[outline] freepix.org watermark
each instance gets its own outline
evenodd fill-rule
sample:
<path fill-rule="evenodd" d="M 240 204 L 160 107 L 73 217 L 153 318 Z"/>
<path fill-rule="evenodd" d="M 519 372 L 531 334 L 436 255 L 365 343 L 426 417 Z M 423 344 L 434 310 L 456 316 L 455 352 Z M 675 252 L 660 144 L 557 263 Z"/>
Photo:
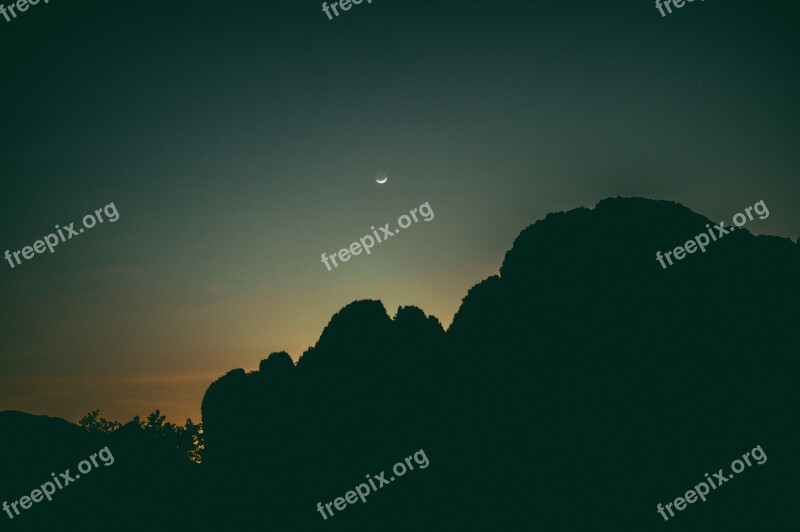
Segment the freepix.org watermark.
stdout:
<path fill-rule="evenodd" d="M 333 16 L 329 13 L 331 9 L 337 18 L 339 15 L 338 10 L 337 12 L 337 7 L 343 11 L 349 11 L 353 4 L 357 5 L 361 4 L 363 0 L 337 0 L 339 1 L 333 2 L 329 6 L 326 1 L 322 3 L 322 10 L 327 16 L 329 20 L 333 20 Z M 367 4 L 371 4 L 373 0 L 367 0 Z"/>
<path fill-rule="evenodd" d="M 52 501 L 52 497 L 56 492 L 57 487 L 59 491 L 81 478 L 81 473 L 85 475 L 89 473 L 95 468 L 99 468 L 98 457 L 103 465 L 107 467 L 113 465 L 115 459 L 107 446 L 98 452 L 93 454 L 86 460 L 82 460 L 78 465 L 78 473 L 71 475 L 69 469 L 58 475 L 51 473 L 52 481 L 45 482 L 38 488 L 33 490 L 29 496 L 24 496 L 10 504 L 6 500 L 2 504 L 2 508 L 11 520 L 20 515 L 19 506 L 24 510 L 30 509 L 34 503 L 41 502 L 45 497 L 48 501 Z"/>
<path fill-rule="evenodd" d="M 336 260 L 337 256 L 341 262 L 346 262 L 350 260 L 351 256 L 359 255 L 363 250 L 367 254 L 371 254 L 371 248 L 375 246 L 376 242 L 380 243 L 400 232 L 400 229 L 395 229 L 393 233 L 389 226 L 391 224 L 387 223 L 380 229 L 383 235 L 379 235 L 374 226 L 370 226 L 374 236 L 370 235 L 366 235 L 357 242 L 352 242 L 348 248 L 343 248 L 337 253 L 327 255 L 322 253 L 322 261 L 330 272 L 332 269 L 328 261 L 332 262 L 334 267 L 338 267 Z M 423 221 L 428 222 L 434 219 L 434 213 L 427 201 L 417 208 L 412 209 L 409 213 L 411 216 L 405 214 L 400 216 L 397 222 L 401 229 L 405 229 L 411 226 L 412 222 L 412 217 L 414 223 L 418 222 L 417 211 L 422 216 Z"/>
<path fill-rule="evenodd" d="M 393 476 L 388 479 L 385 478 L 385 471 L 382 471 L 378 474 L 371 477 L 368 473 L 366 477 L 369 483 L 362 483 L 355 487 L 355 489 L 347 492 L 344 497 L 338 497 L 331 502 L 329 502 L 323 506 L 319 501 L 317 505 L 317 510 L 322 516 L 324 520 L 328 520 L 328 515 L 333 516 L 334 514 L 332 506 L 339 511 L 345 510 L 348 504 L 356 504 L 360 498 L 362 503 L 367 503 L 366 499 L 368 495 L 387 485 L 399 477 L 403 476 L 406 472 L 414 469 L 414 465 L 411 458 L 419 467 L 419 469 L 426 469 L 429 465 L 429 460 L 422 448 L 414 454 L 395 464 L 392 469 Z"/>
<path fill-rule="evenodd" d="M 685 243 L 684 246 L 677 246 L 674 250 L 665 252 L 663 256 L 659 250 L 656 254 L 656 259 L 661 265 L 664 270 L 667 266 L 663 260 L 665 257 L 671 267 L 672 263 L 671 255 L 677 260 L 683 260 L 687 253 L 692 254 L 699 248 L 703 254 L 706 250 L 706 246 L 724 236 L 735 230 L 734 226 L 726 229 L 724 221 L 712 227 L 708 223 L 705 228 L 709 228 L 708 233 L 701 233 Z M 748 220 L 753 220 L 752 211 L 759 215 L 759 219 L 763 220 L 769 216 L 769 211 L 762 199 L 754 205 L 744 209 L 746 216 L 742 213 L 737 213 L 733 218 L 733 222 L 736 227 L 742 227 Z"/>
<path fill-rule="evenodd" d="M 742 459 L 737 459 L 732 462 L 730 468 L 734 472 L 727 476 L 724 473 L 723 469 L 719 469 L 712 477 L 705 473 L 706 480 L 701 482 L 685 493 L 683 497 L 677 497 L 673 502 L 667 503 L 664 507 L 660 502 L 657 506 L 657 511 L 663 518 L 666 521 L 675 516 L 672 507 L 679 511 L 683 511 L 688 505 L 696 502 L 698 498 L 704 503 L 708 494 L 733 478 L 735 474 L 741 473 L 745 468 L 745 462 L 748 468 L 753 465 L 750 460 L 751 457 L 758 465 L 762 465 L 767 461 L 767 457 L 759 444 L 750 451 L 742 455 Z M 669 514 L 669 518 L 665 512 L 665 508 Z"/>
<path fill-rule="evenodd" d="M 31 5 L 37 5 L 41 0 L 18 0 L 13 2 L 7 6 L 0 2 L 0 14 L 5 18 L 7 22 L 11 22 L 12 18 L 17 19 L 18 13 L 22 13 L 28 10 Z M 49 4 L 49 0 L 43 0 L 45 4 Z M 8 16 L 10 12 L 11 17 Z"/>
<path fill-rule="evenodd" d="M 38 254 L 43 253 L 46 249 L 53 253 L 57 245 L 73 238 L 84 232 L 84 230 L 93 228 L 98 223 L 103 223 L 103 213 L 107 217 L 109 222 L 116 222 L 119 218 L 119 214 L 113 202 L 102 208 L 96 210 L 94 214 L 88 214 L 82 220 L 84 228 L 81 228 L 76 231 L 73 227 L 76 223 L 71 223 L 62 227 L 55 225 L 57 233 L 52 233 L 45 236 L 43 240 L 38 240 L 31 246 L 27 246 L 12 253 L 8 250 L 5 251 L 5 257 L 12 269 L 17 265 L 21 265 L 20 256 L 24 259 L 28 260 L 34 258 L 34 251 Z"/>

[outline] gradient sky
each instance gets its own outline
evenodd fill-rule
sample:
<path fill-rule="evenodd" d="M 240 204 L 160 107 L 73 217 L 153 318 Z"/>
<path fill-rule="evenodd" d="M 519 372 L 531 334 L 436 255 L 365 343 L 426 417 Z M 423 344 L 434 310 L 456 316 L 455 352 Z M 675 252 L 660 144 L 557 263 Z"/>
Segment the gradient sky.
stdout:
<path fill-rule="evenodd" d="M 12 270 L 5 260 L 0 267 L 2 306 L 0 358 L 0 407 L 76 419 L 94 408 L 121 422 L 159 408 L 173 421 L 198 420 L 201 397 L 209 383 L 232 368 L 254 369 L 270 351 L 287 350 L 295 359 L 316 340 L 333 313 L 355 299 L 381 299 L 392 316 L 399 305 L 416 305 L 448 325 L 469 287 L 496 271 L 520 230 L 550 212 L 591 205 L 610 195 L 676 200 L 713 219 L 722 220 L 763 199 L 771 217 L 747 227 L 754 231 L 797 238 L 800 224 L 800 135 L 798 3 L 712 0 L 690 4 L 662 19 L 650 0 L 614 2 L 484 2 L 372 0 L 329 21 L 316 1 L 51 2 L 34 6 L 9 24 L 0 18 L 2 120 L 0 130 L 2 252 L 27 246 L 52 231 L 114 201 L 121 217 L 116 223 L 105 223 Z M 436 219 L 416 225 L 329 273 L 319 260 L 322 252 L 331 253 L 427 201 Z M 378 170 L 390 176 L 385 186 L 374 183 Z"/>

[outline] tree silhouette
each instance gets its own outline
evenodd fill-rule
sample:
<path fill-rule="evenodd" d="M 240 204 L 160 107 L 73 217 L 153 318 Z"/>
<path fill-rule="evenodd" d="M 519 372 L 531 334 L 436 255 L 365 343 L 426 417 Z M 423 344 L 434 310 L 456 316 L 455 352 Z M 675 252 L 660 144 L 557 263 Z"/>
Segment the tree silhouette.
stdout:
<path fill-rule="evenodd" d="M 122 426 L 119 422 L 108 420 L 100 416 L 100 410 L 98 409 L 87 414 L 79 420 L 78 425 L 90 432 L 102 434 L 110 434 L 116 431 Z"/>
<path fill-rule="evenodd" d="M 772 459 L 767 466 L 751 468 L 728 487 L 676 518 L 686 530 L 795 530 L 793 471 L 797 469 L 796 437 L 790 423 L 799 405 L 795 386 L 800 367 L 795 329 L 800 288 L 800 245 L 785 239 L 754 236 L 742 229 L 663 271 L 653 255 L 703 231 L 709 220 L 675 203 L 619 198 L 600 202 L 595 208 L 552 214 L 521 232 L 496 274 L 470 288 L 446 333 L 437 319 L 414 307 L 401 307 L 392 318 L 378 300 L 350 302 L 332 317 L 315 345 L 304 352 L 295 365 L 287 353 L 271 353 L 254 372 L 234 369 L 210 385 L 202 401 L 203 424 L 172 425 L 158 410 L 121 426 L 91 411 L 77 426 L 62 421 L 0 411 L 0 454 L 10 465 L 0 482 L 15 481 L 0 497 L 17 498 L 19 487 L 41 484 L 41 471 L 56 471 L 106 444 L 114 453 L 116 464 L 48 505 L 41 505 L 24 519 L 49 519 L 47 527 L 78 515 L 69 494 L 89 489 L 101 515 L 93 529 L 131 529 L 404 531 L 413 530 L 656 530 L 661 523 L 654 505 L 671 501 L 703 477 L 759 443 Z M 385 470 L 387 479 L 396 474 L 392 466 L 422 448 L 430 459 L 429 469 L 413 471 L 326 520 L 314 509 L 318 501 L 330 502 L 370 476 Z M 120 518 L 116 513 L 126 505 L 149 510 Z"/>

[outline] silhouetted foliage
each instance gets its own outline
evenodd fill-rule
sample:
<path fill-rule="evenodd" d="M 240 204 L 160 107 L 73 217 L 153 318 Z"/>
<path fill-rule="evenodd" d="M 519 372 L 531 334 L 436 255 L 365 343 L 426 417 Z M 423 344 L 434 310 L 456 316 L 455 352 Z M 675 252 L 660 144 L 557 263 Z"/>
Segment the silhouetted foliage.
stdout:
<path fill-rule="evenodd" d="M 204 436 L 202 424 L 194 424 L 189 417 L 183 427 L 166 421 L 166 416 L 160 414 L 160 410 L 156 410 L 147 416 L 146 420 L 142 422 L 137 415 L 126 425 L 128 431 L 142 431 L 146 438 L 156 440 L 168 447 L 173 447 L 190 461 L 201 464 L 204 447 Z M 79 426 L 92 433 L 106 435 L 111 434 L 124 426 L 117 421 L 107 420 L 99 415 L 100 410 L 96 410 L 89 413 L 78 422 Z"/>
<path fill-rule="evenodd" d="M 157 411 L 120 427 L 92 412 L 76 425 L 14 413 L 0 413 L 1 434 L 14 434 L 13 449 L 2 453 L 26 464 L 27 476 L 12 468 L 15 491 L 77 461 L 103 442 L 83 442 L 87 438 L 102 438 L 115 453 L 115 483 L 84 484 L 103 514 L 97 523 L 118 522 L 116 512 L 128 507 L 153 509 L 123 518 L 132 529 L 409 531 L 414 530 L 657 530 L 665 526 L 655 509 L 760 443 L 771 461 L 754 468 L 665 525 L 690 530 L 795 530 L 793 472 L 797 469 L 796 437 L 791 423 L 797 408 L 798 347 L 794 330 L 800 286 L 800 245 L 787 239 L 754 236 L 742 228 L 664 271 L 655 259 L 655 250 L 669 250 L 704 230 L 709 220 L 672 202 L 617 198 L 601 201 L 596 207 L 549 215 L 521 232 L 498 272 L 469 289 L 448 331 L 416 307 L 400 307 L 392 318 L 379 301 L 354 301 L 333 316 L 318 340 L 294 364 L 287 353 L 271 353 L 254 373 L 235 368 L 209 386 L 202 403 L 203 425 L 173 426 Z M 324 521 L 315 506 L 339 498 L 370 475 L 385 471 L 419 449 L 425 449 L 431 467 L 403 477 Z M 22 441 L 32 440 L 37 453 L 45 452 L 55 436 L 61 455 L 42 469 Z M 74 517 L 80 504 L 53 503 L 35 510 Z"/>
<path fill-rule="evenodd" d="M 89 413 L 79 420 L 78 425 L 90 432 L 93 432 L 101 434 L 111 434 L 122 426 L 119 422 L 107 420 L 99 415 L 100 411 L 99 409 Z"/>

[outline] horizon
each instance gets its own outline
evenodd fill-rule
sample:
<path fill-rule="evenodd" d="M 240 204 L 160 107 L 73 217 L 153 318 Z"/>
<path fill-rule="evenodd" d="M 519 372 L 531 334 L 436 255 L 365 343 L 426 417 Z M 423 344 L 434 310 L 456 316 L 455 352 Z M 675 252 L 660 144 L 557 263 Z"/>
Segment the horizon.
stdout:
<path fill-rule="evenodd" d="M 109 408 L 104 405 L 98 405 L 85 412 L 71 416 L 58 415 L 50 412 L 10 408 L 4 410 L 18 411 L 38 415 L 63 418 L 72 423 L 77 423 L 79 419 L 91 411 L 99 409 L 102 416 L 110 420 L 126 423 L 138 415 L 142 419 L 152 412 L 158 410 L 167 417 L 167 421 L 182 425 L 188 418 L 196 423 L 201 421 L 200 404 L 203 396 L 210 385 L 231 371 L 241 369 L 248 373 L 258 372 L 260 362 L 272 353 L 284 351 L 288 353 L 295 365 L 306 351 L 315 345 L 323 331 L 329 324 L 331 318 L 343 308 L 356 301 L 371 300 L 379 302 L 384 308 L 389 318 L 394 321 L 398 308 L 408 306 L 418 308 L 428 316 L 436 318 L 441 324 L 445 333 L 449 331 L 454 317 L 462 303 L 460 298 L 457 308 L 445 320 L 414 304 L 407 304 L 390 307 L 381 300 L 368 297 L 348 302 L 331 314 L 309 345 L 297 352 L 281 349 L 272 350 L 259 357 L 251 366 L 233 366 L 219 371 L 213 370 L 180 374 L 134 375 L 121 375 L 81 377 L 74 376 L 60 377 L 45 376 L 32 380 L 41 388 L 47 388 L 61 380 L 83 388 L 96 387 L 98 382 L 109 388 L 105 393 L 113 396 L 112 390 L 118 391 L 126 386 L 132 387 L 137 392 L 130 392 L 134 399 L 141 394 L 139 390 L 148 386 L 168 385 L 177 382 L 184 385 L 181 394 L 199 396 L 194 408 L 186 404 L 176 404 L 166 401 L 162 408 L 150 400 L 144 399 L 115 406 L 121 411 L 135 411 L 133 415 L 120 417 L 113 415 L 115 404 L 111 403 Z M 666 201 L 649 198 L 616 196 L 603 198 L 600 202 L 624 199 L 641 199 L 647 201 Z M 500 266 L 496 271 L 479 280 L 465 291 L 461 298 L 466 297 L 467 290 L 492 275 L 500 276 Z M 765 234 L 754 227 L 750 224 L 743 227 L 756 236 Z M 598 205 L 580 206 L 560 212 L 566 213 L 583 208 L 594 210 Z M 800 239 L 782 235 L 768 235 L 786 239 L 797 244 Z M 666 200 L 690 212 L 704 216 L 679 203 Z M 520 234 L 543 219 L 541 217 L 521 230 Z M 180 412 L 190 408 L 187 415 L 171 415 L 175 411 Z M 755 220 L 761 222 L 768 217 Z"/>

